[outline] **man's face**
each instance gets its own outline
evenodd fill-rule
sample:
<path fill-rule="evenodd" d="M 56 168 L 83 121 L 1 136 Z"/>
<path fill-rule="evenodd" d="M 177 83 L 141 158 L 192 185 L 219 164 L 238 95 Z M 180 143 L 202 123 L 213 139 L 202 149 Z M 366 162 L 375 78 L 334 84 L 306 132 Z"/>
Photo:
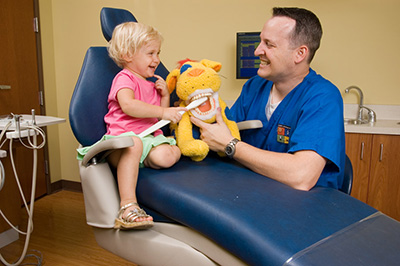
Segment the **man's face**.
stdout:
<path fill-rule="evenodd" d="M 290 44 L 289 36 L 295 26 L 295 20 L 287 17 L 277 16 L 279 17 L 273 17 L 266 22 L 260 35 L 261 41 L 259 45 L 255 51 L 255 55 L 260 57 L 261 63 L 258 71 L 258 75 L 274 82 L 284 81 L 289 78 L 295 65 L 294 61 L 295 49 Z"/>

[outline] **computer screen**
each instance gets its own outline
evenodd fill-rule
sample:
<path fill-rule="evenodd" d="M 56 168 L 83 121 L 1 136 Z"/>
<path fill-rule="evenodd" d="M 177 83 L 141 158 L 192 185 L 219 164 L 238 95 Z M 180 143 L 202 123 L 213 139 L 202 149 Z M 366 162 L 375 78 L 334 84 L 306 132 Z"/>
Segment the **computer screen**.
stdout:
<path fill-rule="evenodd" d="M 237 53 L 236 70 L 236 79 L 247 79 L 252 77 L 256 75 L 259 67 L 260 61 L 259 57 L 255 56 L 254 52 L 259 44 L 260 42 L 260 32 L 237 32 L 237 44 L 236 49 Z"/>

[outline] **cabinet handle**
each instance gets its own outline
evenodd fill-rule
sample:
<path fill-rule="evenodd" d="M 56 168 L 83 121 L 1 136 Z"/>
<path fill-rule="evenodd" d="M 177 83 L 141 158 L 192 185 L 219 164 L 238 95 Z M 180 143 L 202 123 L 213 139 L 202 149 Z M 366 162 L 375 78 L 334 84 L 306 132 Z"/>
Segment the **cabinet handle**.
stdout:
<path fill-rule="evenodd" d="M 361 145 L 361 149 L 360 160 L 363 160 L 364 148 L 364 142 L 362 142 Z"/>
<path fill-rule="evenodd" d="M 383 149 L 384 145 L 382 144 L 380 144 L 380 152 L 379 161 L 381 162 L 382 161 L 383 153 Z"/>

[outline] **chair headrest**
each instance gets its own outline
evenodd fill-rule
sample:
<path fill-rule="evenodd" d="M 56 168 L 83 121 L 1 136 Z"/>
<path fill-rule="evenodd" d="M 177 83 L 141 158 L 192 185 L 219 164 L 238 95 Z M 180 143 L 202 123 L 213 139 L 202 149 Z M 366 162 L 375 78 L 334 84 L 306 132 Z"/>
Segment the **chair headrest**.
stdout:
<path fill-rule="evenodd" d="M 137 22 L 137 21 L 133 14 L 130 12 L 126 10 L 122 9 L 111 8 L 105 7 L 106 8 L 102 8 L 100 15 L 101 26 L 103 35 L 107 41 L 110 41 L 114 28 L 118 25 L 125 22 Z"/>
<path fill-rule="evenodd" d="M 111 40 L 113 31 L 116 26 L 122 23 L 127 22 L 138 22 L 132 13 L 128 10 L 112 8 L 104 7 L 101 11 L 100 16 L 102 32 L 106 40 L 109 41 Z M 162 76 L 165 80 L 169 72 L 161 62 L 156 71 L 156 74 Z M 149 79 L 154 82 L 156 81 L 156 78 Z"/>

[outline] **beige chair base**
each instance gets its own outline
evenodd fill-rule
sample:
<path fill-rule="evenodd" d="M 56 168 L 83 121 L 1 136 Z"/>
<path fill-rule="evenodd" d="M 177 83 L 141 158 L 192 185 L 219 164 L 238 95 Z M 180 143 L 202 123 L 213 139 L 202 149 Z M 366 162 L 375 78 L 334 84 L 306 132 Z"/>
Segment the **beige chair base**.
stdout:
<path fill-rule="evenodd" d="M 193 266 L 198 265 L 204 266 L 211 265 L 245 265 L 242 261 L 206 237 L 195 231 L 183 225 L 167 223 L 162 223 L 156 222 L 152 228 L 147 230 L 117 230 L 113 229 L 114 221 L 119 209 L 119 198 L 118 191 L 115 180 L 107 163 L 101 163 L 85 166 L 80 161 L 79 165 L 85 204 L 86 218 L 87 222 L 93 229 L 96 240 L 101 247 L 127 260 L 140 265 L 161 265 L 168 266 L 189 265 Z"/>
<path fill-rule="evenodd" d="M 162 223 L 156 223 L 151 229 L 139 231 L 135 230 L 127 231 L 123 231 L 111 229 L 106 229 L 93 227 L 94 234 L 97 242 L 101 247 L 127 260 L 135 263 L 139 265 L 155 265 L 153 266 L 165 265 L 184 266 L 189 265 L 193 266 L 238 265 L 245 265 L 243 262 L 205 237 L 194 231 L 184 226 L 174 224 Z"/>

